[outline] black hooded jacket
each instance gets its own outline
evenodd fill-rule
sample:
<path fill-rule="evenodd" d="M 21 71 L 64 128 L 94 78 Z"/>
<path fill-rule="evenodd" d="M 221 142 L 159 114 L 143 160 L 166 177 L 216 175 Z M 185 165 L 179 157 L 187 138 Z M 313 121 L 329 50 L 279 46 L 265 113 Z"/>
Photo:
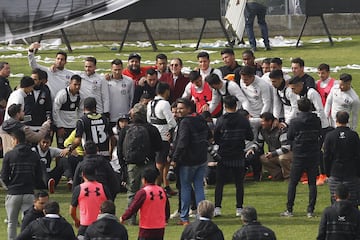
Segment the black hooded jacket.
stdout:
<path fill-rule="evenodd" d="M 360 213 L 358 209 L 354 208 L 352 203 L 347 200 L 341 200 L 336 202 L 331 206 L 326 208 L 323 213 L 319 227 L 319 233 L 317 237 L 317 240 L 354 240 L 360 240 Z"/>
<path fill-rule="evenodd" d="M 116 216 L 111 214 L 103 214 L 99 215 L 98 220 L 88 227 L 85 233 L 84 239 L 87 240 L 95 239 L 99 240 L 101 239 L 124 240 L 128 240 L 128 234 L 126 228 L 121 224 L 119 222 Z"/>
<path fill-rule="evenodd" d="M 31 223 L 21 233 L 16 239 L 17 240 L 40 239 L 45 240 L 73 240 L 77 239 L 75 235 L 72 226 L 64 218 L 60 217 L 56 218 L 44 217 L 36 220 Z"/>
<path fill-rule="evenodd" d="M 218 227 L 216 224 L 209 220 L 201 220 L 197 219 L 197 220 L 187 226 L 186 227 L 183 232 L 181 238 L 181 240 L 224 240 L 224 237 L 222 232 Z"/>

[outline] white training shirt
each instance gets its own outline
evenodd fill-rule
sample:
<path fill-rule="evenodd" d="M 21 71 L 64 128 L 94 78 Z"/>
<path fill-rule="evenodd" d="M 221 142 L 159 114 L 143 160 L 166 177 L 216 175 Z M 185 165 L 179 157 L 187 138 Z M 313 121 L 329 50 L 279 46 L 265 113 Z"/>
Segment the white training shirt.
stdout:
<path fill-rule="evenodd" d="M 5 112 L 4 121 L 9 119 L 10 117 L 8 114 L 8 108 L 13 104 L 21 104 L 22 106 L 22 110 L 24 110 L 24 99 L 27 95 L 26 94 L 23 90 L 24 89 L 20 88 L 11 93 L 8 99 L 6 108 Z"/>

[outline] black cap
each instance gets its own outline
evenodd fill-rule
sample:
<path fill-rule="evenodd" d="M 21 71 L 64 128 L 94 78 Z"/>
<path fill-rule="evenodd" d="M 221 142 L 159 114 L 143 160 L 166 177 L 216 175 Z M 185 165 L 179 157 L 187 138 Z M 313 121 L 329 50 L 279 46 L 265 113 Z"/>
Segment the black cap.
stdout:
<path fill-rule="evenodd" d="M 136 53 L 131 53 L 128 58 L 128 60 L 131 60 L 133 58 L 137 58 L 140 62 L 141 58 L 140 54 Z"/>
<path fill-rule="evenodd" d="M 119 115 L 119 118 L 117 119 L 122 120 L 130 120 L 129 114 L 123 114 Z"/>

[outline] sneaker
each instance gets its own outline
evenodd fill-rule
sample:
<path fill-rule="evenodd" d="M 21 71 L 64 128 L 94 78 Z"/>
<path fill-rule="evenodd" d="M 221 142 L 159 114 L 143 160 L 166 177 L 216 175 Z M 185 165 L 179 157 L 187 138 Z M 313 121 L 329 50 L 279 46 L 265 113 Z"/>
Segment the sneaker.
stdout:
<path fill-rule="evenodd" d="M 240 217 L 243 209 L 241 208 L 236 208 L 236 217 Z"/>
<path fill-rule="evenodd" d="M 180 211 L 179 213 L 177 209 L 173 214 L 170 215 L 170 219 L 179 218 L 180 216 Z"/>
<path fill-rule="evenodd" d="M 67 183 L 67 187 L 70 192 L 72 189 L 73 184 L 73 180 L 71 178 Z"/>
<path fill-rule="evenodd" d="M 214 217 L 222 216 L 221 215 L 221 208 L 219 207 L 215 207 L 214 212 Z"/>
<path fill-rule="evenodd" d="M 316 185 L 319 186 L 324 185 L 327 180 L 327 176 L 324 174 L 320 174 L 316 182 Z"/>
<path fill-rule="evenodd" d="M 314 217 L 314 213 L 312 212 L 308 212 L 307 214 L 307 218 L 313 218 Z"/>
<path fill-rule="evenodd" d="M 195 218 L 197 214 L 197 210 L 196 209 L 194 210 L 191 209 L 189 212 L 189 217 L 191 218 Z"/>
<path fill-rule="evenodd" d="M 48 181 L 48 189 L 49 193 L 53 194 L 55 189 L 55 180 L 52 178 L 51 177 Z"/>
<path fill-rule="evenodd" d="M 285 211 L 281 213 L 280 212 L 280 216 L 285 217 L 293 217 L 293 213 L 291 211 L 287 210 Z"/>
<path fill-rule="evenodd" d="M 180 219 L 180 221 L 176 223 L 176 225 L 180 225 L 185 226 L 189 224 L 189 221 L 181 221 Z"/>

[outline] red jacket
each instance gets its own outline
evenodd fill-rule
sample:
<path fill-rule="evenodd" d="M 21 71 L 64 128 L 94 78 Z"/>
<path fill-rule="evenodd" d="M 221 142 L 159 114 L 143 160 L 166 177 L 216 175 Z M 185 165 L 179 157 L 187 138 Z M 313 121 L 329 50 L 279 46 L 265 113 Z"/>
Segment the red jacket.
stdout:
<path fill-rule="evenodd" d="M 170 97 L 169 102 L 171 103 L 175 101 L 182 96 L 183 93 L 187 84 L 188 84 L 189 80 L 188 78 L 181 74 L 177 79 L 175 85 L 172 73 L 164 73 L 159 80 L 167 83 L 170 85 Z"/>

